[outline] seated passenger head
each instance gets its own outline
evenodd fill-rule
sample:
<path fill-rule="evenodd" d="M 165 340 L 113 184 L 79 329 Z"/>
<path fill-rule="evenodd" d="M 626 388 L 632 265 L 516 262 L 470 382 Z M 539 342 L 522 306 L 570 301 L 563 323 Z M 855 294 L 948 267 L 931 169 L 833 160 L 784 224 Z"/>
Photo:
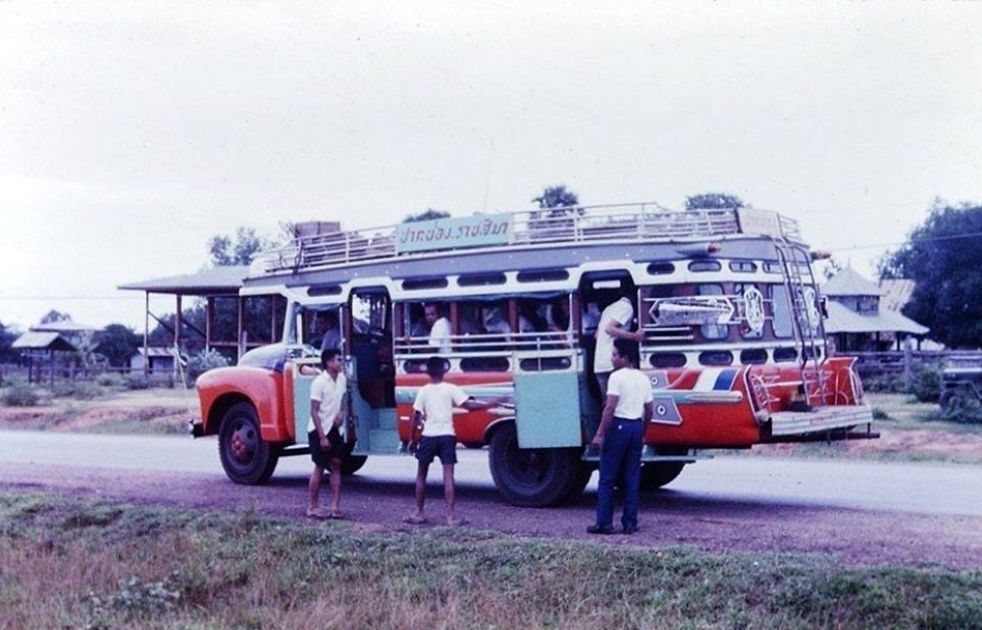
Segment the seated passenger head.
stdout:
<path fill-rule="evenodd" d="M 426 360 L 426 370 L 427 374 L 434 378 L 441 378 L 444 374 L 446 370 L 446 363 L 444 359 L 438 356 L 432 356 Z"/>
<path fill-rule="evenodd" d="M 442 314 L 438 305 L 434 303 L 424 305 L 424 315 L 427 323 L 431 326 L 440 318 Z"/>
<path fill-rule="evenodd" d="M 335 348 L 329 348 L 322 351 L 321 356 L 321 367 L 326 369 L 329 363 L 335 359 L 340 357 L 340 351 Z"/>

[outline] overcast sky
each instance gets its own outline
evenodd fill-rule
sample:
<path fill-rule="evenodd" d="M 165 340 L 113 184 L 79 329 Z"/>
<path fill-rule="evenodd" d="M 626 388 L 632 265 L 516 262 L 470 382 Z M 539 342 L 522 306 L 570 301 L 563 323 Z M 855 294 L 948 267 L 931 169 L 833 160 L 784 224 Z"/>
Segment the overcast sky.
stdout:
<path fill-rule="evenodd" d="M 485 2 L 465 9 L 461 3 L 49 2 L 0 0 L 0 321 L 27 327 L 53 307 L 94 326 L 119 321 L 143 328 L 143 294 L 117 292 L 118 284 L 195 271 L 206 263 L 208 237 L 246 225 L 272 234 L 280 221 L 340 220 L 346 228 L 385 225 L 432 206 L 463 216 L 479 210 L 523 209 L 547 184 L 566 183 L 586 203 L 649 201 L 680 208 L 686 195 L 718 189 L 800 220 L 806 240 L 868 275 L 887 244 L 902 241 L 935 200 L 982 200 L 982 3 L 567 3 Z M 174 309 L 169 298 L 155 309 Z"/>

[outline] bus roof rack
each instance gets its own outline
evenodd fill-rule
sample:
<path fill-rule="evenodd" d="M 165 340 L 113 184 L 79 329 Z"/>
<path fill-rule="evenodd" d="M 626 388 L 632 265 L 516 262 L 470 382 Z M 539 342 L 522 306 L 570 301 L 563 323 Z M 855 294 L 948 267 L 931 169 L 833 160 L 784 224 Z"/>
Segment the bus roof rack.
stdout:
<path fill-rule="evenodd" d="M 252 271 L 252 276 L 328 268 L 369 260 L 405 259 L 431 253 L 453 251 L 469 252 L 559 247 L 563 245 L 687 241 L 735 235 L 763 235 L 801 243 L 800 230 L 796 221 L 772 211 L 746 208 L 671 210 L 652 202 L 642 203 L 568 207 L 487 214 L 477 213 L 468 217 L 455 217 L 348 231 L 335 230 L 298 236 L 284 246 L 263 252 L 257 258 Z"/>

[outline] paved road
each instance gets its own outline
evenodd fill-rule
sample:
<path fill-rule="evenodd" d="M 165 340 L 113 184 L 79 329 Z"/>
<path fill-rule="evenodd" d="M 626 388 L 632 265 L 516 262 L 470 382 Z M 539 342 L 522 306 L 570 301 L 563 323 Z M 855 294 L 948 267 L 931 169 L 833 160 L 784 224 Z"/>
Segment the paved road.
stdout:
<path fill-rule="evenodd" d="M 604 537 L 604 542 L 649 547 L 692 545 L 715 552 L 772 551 L 827 554 L 848 565 L 911 564 L 967 569 L 982 568 L 982 466 L 724 457 L 692 464 L 666 490 L 642 496 L 640 535 Z M 238 486 L 226 480 L 217 458 L 217 443 L 213 438 L 151 437 L 0 431 L 0 489 L 91 495 L 137 502 L 216 510 L 252 509 L 281 516 L 302 518 L 309 464 L 305 457 L 283 458 L 270 485 L 258 487 Z M 546 509 L 516 508 L 504 502 L 492 486 L 484 452 L 461 450 L 458 471 L 458 498 L 462 513 L 479 529 L 525 535 L 566 539 L 587 538 L 584 527 L 593 520 L 595 484 L 574 504 Z M 414 462 L 406 456 L 372 457 L 359 474 L 345 481 L 342 508 L 358 526 L 379 532 L 412 529 L 401 521 L 411 508 Z M 436 522 L 442 513 L 439 472 L 433 471 L 428 513 Z"/>
<path fill-rule="evenodd" d="M 757 457 L 720 457 L 690 465 L 670 487 L 676 499 L 746 501 L 935 514 L 982 516 L 982 465 L 803 460 Z M 120 436 L 12 431 L 0 431 L 0 463 L 12 463 L 171 472 L 222 474 L 215 438 Z M 359 475 L 364 481 L 411 482 L 415 471 L 413 460 L 404 456 L 371 456 Z M 458 481 L 471 485 L 492 487 L 485 451 L 459 451 Z M 275 476 L 280 479 L 303 478 L 310 474 L 307 457 L 282 458 Z M 595 489 L 596 475 L 587 490 Z"/>

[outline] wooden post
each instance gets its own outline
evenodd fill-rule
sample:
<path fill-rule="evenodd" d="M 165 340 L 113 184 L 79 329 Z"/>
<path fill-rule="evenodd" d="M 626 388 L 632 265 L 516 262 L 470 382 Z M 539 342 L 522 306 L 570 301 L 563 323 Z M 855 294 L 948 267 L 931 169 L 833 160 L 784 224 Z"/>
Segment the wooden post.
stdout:
<path fill-rule="evenodd" d="M 905 343 L 903 353 L 904 380 L 905 390 L 909 390 L 912 378 L 912 352 L 910 343 Z"/>
<path fill-rule="evenodd" d="M 241 296 L 237 296 L 238 315 L 237 332 L 238 347 L 236 360 L 238 360 L 244 352 L 246 342 L 243 329 L 244 317 L 244 300 Z"/>
<path fill-rule="evenodd" d="M 176 310 L 174 340 L 174 345 L 173 376 L 175 382 L 181 368 L 180 363 L 181 348 L 180 344 L 181 340 L 181 333 L 183 321 L 182 312 L 182 298 L 181 294 L 176 294 Z"/>
<path fill-rule="evenodd" d="M 211 351 L 212 324 L 213 314 L 213 296 L 207 296 L 206 301 L 205 342 L 205 348 L 206 352 Z"/>
<path fill-rule="evenodd" d="M 148 349 L 149 345 L 149 291 L 145 291 L 145 331 L 143 348 L 144 352 L 143 371 L 145 380 L 149 379 L 149 353 Z"/>

